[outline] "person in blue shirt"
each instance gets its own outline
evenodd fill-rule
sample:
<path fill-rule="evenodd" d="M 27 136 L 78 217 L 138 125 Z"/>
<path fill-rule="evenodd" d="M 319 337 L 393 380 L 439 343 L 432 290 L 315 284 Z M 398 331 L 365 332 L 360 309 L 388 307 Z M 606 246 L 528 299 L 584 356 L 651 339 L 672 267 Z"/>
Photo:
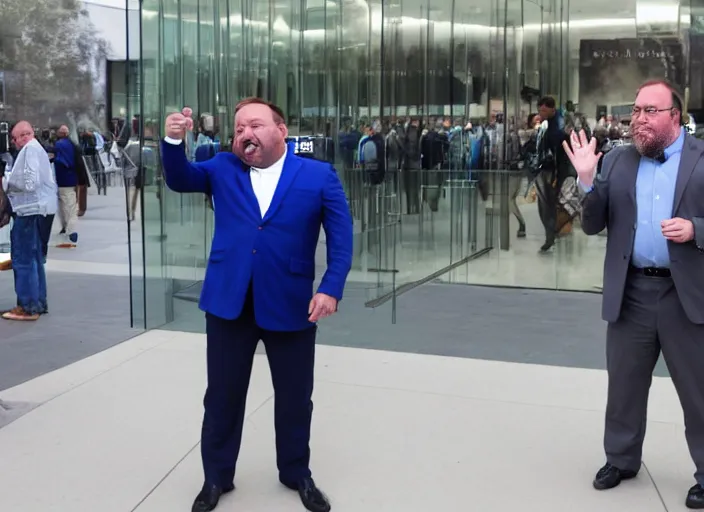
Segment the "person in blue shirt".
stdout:
<path fill-rule="evenodd" d="M 77 160 L 80 156 L 69 136 L 69 128 L 62 124 L 57 133 L 58 139 L 53 150 L 55 171 L 59 194 L 59 207 L 58 211 L 62 229 L 60 233 L 67 236 L 69 244 L 60 244 L 60 248 L 77 244 L 78 236 L 75 227 L 78 215 L 78 208 L 76 188 L 78 184 L 78 177 Z"/>
<path fill-rule="evenodd" d="M 685 503 L 688 508 L 704 510 L 704 349 L 704 149 L 704 142 L 686 134 L 682 96 L 673 85 L 661 79 L 646 81 L 638 90 L 632 109 L 630 131 L 633 144 L 615 147 L 604 157 L 601 173 L 597 176 L 597 166 L 601 155 L 596 152 L 597 140 L 588 138 L 584 132 L 572 132 L 570 144 L 564 143 L 564 149 L 578 175 L 579 190 L 584 193 L 581 226 L 586 235 L 595 235 L 607 229 L 607 240 L 604 268 L 602 318 L 608 323 L 606 333 L 606 361 L 608 381 L 604 436 L 605 465 L 598 470 L 592 485 L 599 490 L 611 489 L 637 476 L 642 466 L 643 444 L 646 432 L 648 397 L 655 365 L 662 354 L 682 407 L 685 426 L 683 430 L 696 471 L 694 477 L 696 483 L 688 490 Z"/>

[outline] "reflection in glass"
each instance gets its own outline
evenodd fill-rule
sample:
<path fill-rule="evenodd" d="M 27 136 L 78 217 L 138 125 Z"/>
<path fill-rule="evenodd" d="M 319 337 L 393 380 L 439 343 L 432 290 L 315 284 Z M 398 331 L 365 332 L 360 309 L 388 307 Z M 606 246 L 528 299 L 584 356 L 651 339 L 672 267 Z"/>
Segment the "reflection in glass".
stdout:
<path fill-rule="evenodd" d="M 529 173 L 525 167 L 527 148 L 534 135 L 538 99 L 550 94 L 555 100 L 566 130 L 587 128 L 607 148 L 627 141 L 628 105 L 638 84 L 646 78 L 667 77 L 683 87 L 702 79 L 695 70 L 689 76 L 687 62 L 701 36 L 689 33 L 689 19 L 676 30 L 661 23 L 646 30 L 645 14 L 673 6 L 659 1 L 624 5 L 597 20 L 593 6 L 557 0 L 474 0 L 470 3 L 447 0 L 411 0 L 291 1 L 218 0 L 213 2 L 145 0 L 142 5 L 141 109 L 143 122 L 152 121 L 153 137 L 142 144 L 156 144 L 165 114 L 187 105 L 193 109 L 195 121 L 205 114 L 214 116 L 215 128 L 209 136 L 222 151 L 228 149 L 232 130 L 232 108 L 237 101 L 253 94 L 276 102 L 286 114 L 291 136 L 313 141 L 316 157 L 333 162 L 346 190 L 354 221 L 355 259 L 349 283 L 365 289 L 368 305 L 376 306 L 427 280 L 437 279 L 459 283 L 587 290 L 599 290 L 605 236 L 587 237 L 581 233 L 578 218 L 570 219 L 552 250 L 539 254 L 544 235 Z M 204 197 L 175 194 L 164 187 L 157 167 L 153 184 L 144 190 L 144 271 L 159 312 L 154 321 L 183 318 L 199 291 L 212 235 L 212 213 Z M 690 110 L 701 108 L 701 95 L 691 86 Z"/>

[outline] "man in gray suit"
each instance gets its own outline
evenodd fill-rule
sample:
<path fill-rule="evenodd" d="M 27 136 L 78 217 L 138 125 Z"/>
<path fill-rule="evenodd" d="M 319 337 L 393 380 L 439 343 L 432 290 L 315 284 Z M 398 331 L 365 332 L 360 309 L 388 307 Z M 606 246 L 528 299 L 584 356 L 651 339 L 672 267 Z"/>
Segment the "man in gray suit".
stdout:
<path fill-rule="evenodd" d="M 608 230 L 604 272 L 602 318 L 608 322 L 606 345 L 608 385 L 604 443 L 607 464 L 599 470 L 593 483 L 596 490 L 615 488 L 622 480 L 636 477 L 641 466 L 642 446 L 645 434 L 647 402 L 654 367 L 661 350 L 683 407 L 688 447 L 696 467 L 695 484 L 689 491 L 686 500 L 687 508 L 704 509 L 704 160 L 704 143 L 686 134 L 682 124 L 682 98 L 674 87 L 662 79 L 645 82 L 639 89 L 633 109 L 631 125 L 632 145 L 615 148 L 605 156 L 600 177 L 595 176 L 600 154 L 595 154 L 596 140 L 574 132 L 565 149 L 577 172 L 580 187 L 584 193 L 582 225 L 585 234 L 592 235 Z"/>

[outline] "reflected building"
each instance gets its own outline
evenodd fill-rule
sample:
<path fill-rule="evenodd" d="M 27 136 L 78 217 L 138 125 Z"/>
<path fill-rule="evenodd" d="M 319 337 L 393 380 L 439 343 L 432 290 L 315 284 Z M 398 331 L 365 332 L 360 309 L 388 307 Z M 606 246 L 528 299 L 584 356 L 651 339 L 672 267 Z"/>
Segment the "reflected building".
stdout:
<path fill-rule="evenodd" d="M 544 233 L 530 186 L 521 171 L 522 146 L 529 140 L 531 115 L 537 113 L 540 97 L 552 96 L 569 126 L 587 127 L 605 144 L 627 143 L 629 115 L 636 87 L 647 78 L 666 77 L 685 91 L 691 120 L 704 119 L 703 72 L 704 23 L 700 6 L 674 0 L 630 0 L 616 4 L 598 0 L 589 4 L 556 0 L 215 0 L 102 0 L 83 4 L 94 26 L 113 45 L 90 44 L 103 52 L 103 112 L 91 113 L 107 130 L 115 118 L 122 118 L 132 141 L 154 156 L 165 116 L 188 105 L 195 117 L 213 116 L 213 135 L 225 151 L 232 134 L 232 108 L 241 98 L 256 95 L 278 104 L 286 114 L 291 136 L 314 143 L 317 153 L 333 161 L 346 189 L 355 224 L 355 262 L 349 281 L 367 290 L 367 304 L 373 308 L 427 281 L 599 292 L 606 237 L 582 235 L 577 218 L 565 225 L 554 247 L 540 254 Z M 140 238 L 131 240 L 134 324 L 151 327 L 182 321 L 192 313 L 207 263 L 213 224 L 211 208 L 201 195 L 179 195 L 165 188 L 156 157 L 144 177 Z M 18 69 L 17 34 L 2 23 L 0 33 L 0 105 L 52 115 L 43 96 L 35 94 L 21 101 L 11 97 Z M 360 166 L 359 141 L 370 133 L 384 137 L 386 173 L 378 180 Z M 96 65 L 72 69 L 77 89 L 62 88 L 54 93 L 67 101 L 89 97 L 81 75 Z M 91 102 L 95 104 L 100 87 L 91 89 Z M 77 59 L 95 62 L 87 53 Z M 325 263 L 323 244 L 319 263 Z"/>

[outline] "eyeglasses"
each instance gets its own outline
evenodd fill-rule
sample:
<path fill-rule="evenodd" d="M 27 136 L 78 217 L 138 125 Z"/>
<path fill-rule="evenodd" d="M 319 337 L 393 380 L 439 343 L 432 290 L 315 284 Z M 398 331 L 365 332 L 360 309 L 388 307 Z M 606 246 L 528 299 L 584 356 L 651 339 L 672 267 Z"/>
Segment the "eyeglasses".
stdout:
<path fill-rule="evenodd" d="M 661 112 L 666 112 L 671 111 L 676 107 L 671 107 L 662 109 L 658 109 L 655 107 L 647 107 L 643 108 L 634 106 L 632 109 L 632 117 L 638 117 L 643 111 L 647 117 L 654 117 Z"/>

